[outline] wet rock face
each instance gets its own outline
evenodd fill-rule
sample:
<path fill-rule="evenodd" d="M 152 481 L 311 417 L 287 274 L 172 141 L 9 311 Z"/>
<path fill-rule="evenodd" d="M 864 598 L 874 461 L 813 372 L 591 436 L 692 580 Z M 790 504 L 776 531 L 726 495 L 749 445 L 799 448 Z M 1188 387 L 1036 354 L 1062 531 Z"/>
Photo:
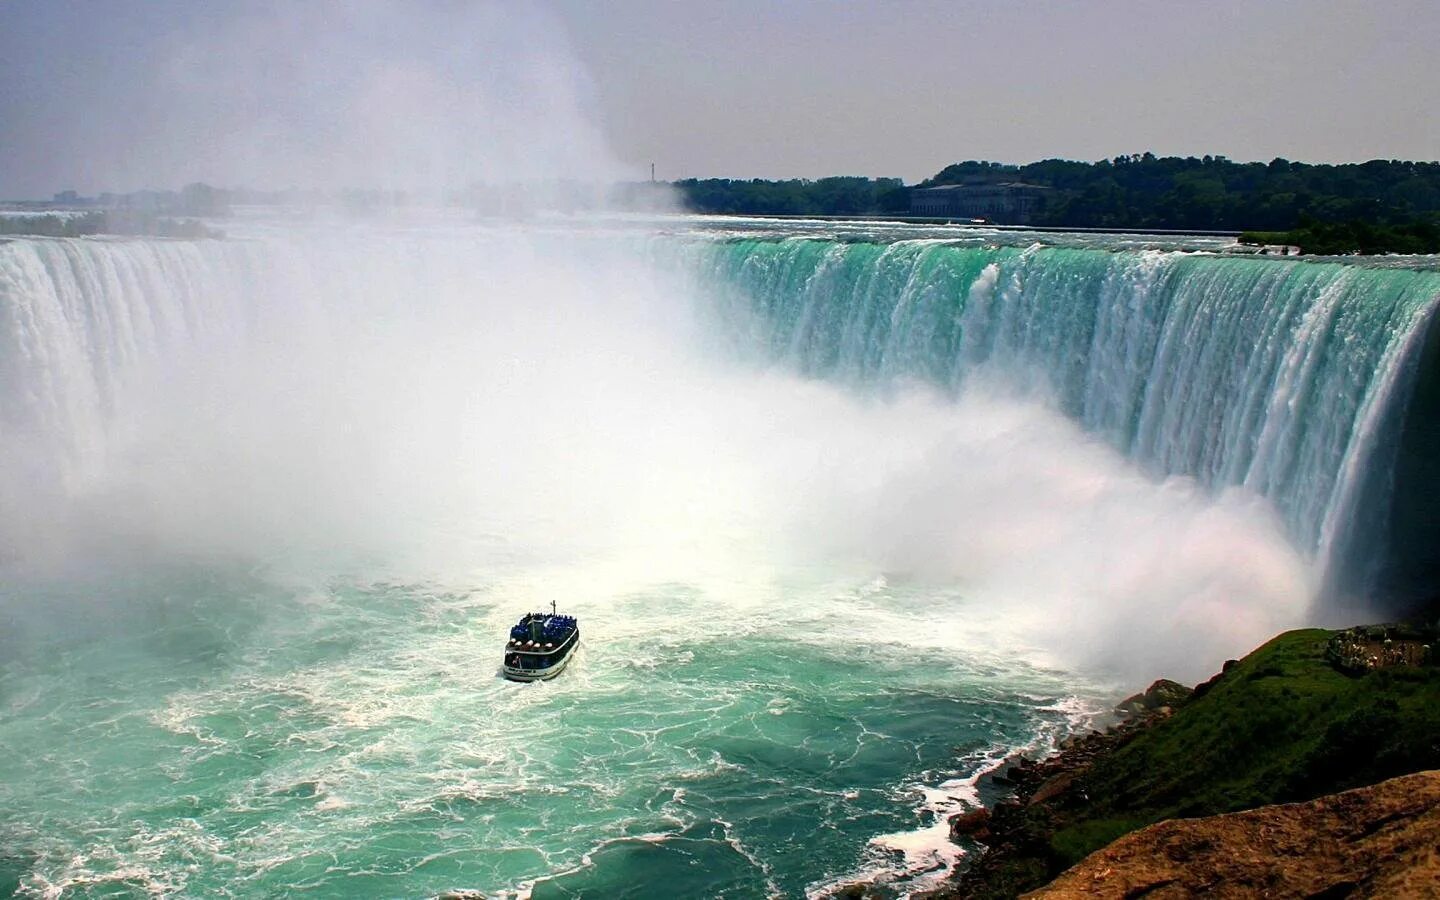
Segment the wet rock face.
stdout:
<path fill-rule="evenodd" d="M 987 842 L 991 835 L 989 828 L 991 814 L 988 809 L 981 807 L 951 817 L 949 821 L 950 836 L 953 841 L 967 838 L 982 843 Z"/>
<path fill-rule="evenodd" d="M 1045 882 L 1050 875 L 1048 843 L 1055 829 L 1055 813 L 1083 807 L 1090 802 L 1079 780 L 1098 757 L 1115 751 L 1151 725 L 1166 718 L 1168 706 L 1136 714 L 1104 731 L 1073 736 L 1062 743 L 1062 752 L 1045 760 L 1018 759 L 995 775 L 1013 788 L 1015 794 L 988 809 L 978 808 L 950 817 L 951 839 L 974 841 L 988 848 L 949 885 L 923 896 L 930 900 L 960 898 L 984 900 L 988 898 L 1013 898 L 1024 890 Z"/>
<path fill-rule="evenodd" d="M 1428 771 L 1302 803 L 1270 806 L 1207 818 L 1166 821 L 1134 832 L 1090 855 L 1047 886 L 1023 896 L 1047 900 L 1144 897 L 1161 898 L 1215 897 L 1324 898 L 1440 898 L 1440 771 Z"/>

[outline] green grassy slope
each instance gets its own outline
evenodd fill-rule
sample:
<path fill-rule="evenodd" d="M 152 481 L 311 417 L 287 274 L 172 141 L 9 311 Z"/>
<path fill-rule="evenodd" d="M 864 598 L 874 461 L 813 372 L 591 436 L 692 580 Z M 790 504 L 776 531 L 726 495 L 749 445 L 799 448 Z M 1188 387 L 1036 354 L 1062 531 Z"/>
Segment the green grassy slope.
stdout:
<path fill-rule="evenodd" d="M 1127 831 L 1167 818 L 1205 816 L 1270 804 L 1304 800 L 1411 772 L 1440 767 L 1440 666 L 1383 669 L 1356 676 L 1342 673 L 1326 662 L 1325 647 L 1333 632 L 1311 628 L 1282 634 L 1248 655 L 1206 691 L 1111 754 L 1099 758 L 1077 785 L 1089 802 L 1060 809 L 1051 843 L 1058 862 L 1068 865 Z"/>

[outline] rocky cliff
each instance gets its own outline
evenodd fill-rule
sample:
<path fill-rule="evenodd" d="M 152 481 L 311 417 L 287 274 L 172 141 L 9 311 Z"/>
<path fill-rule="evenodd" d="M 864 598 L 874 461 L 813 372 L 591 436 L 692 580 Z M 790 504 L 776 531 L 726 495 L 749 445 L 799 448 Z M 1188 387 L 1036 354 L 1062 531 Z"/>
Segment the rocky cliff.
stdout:
<path fill-rule="evenodd" d="M 1440 771 L 1428 771 L 1301 803 L 1268 806 L 1242 812 L 1195 819 L 1170 820 L 1141 829 L 1088 856 L 1046 887 L 1024 896 L 1048 900 L 1145 897 L 1157 900 L 1197 897 L 1338 898 L 1394 898 L 1398 900 L 1440 899 Z"/>

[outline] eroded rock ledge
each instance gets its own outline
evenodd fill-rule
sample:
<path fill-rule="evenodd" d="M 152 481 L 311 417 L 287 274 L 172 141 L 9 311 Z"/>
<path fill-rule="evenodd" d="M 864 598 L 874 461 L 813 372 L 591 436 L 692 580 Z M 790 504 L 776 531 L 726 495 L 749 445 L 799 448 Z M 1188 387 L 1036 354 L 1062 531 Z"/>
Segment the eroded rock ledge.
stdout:
<path fill-rule="evenodd" d="M 1440 898 L 1440 771 L 1428 771 L 1313 800 L 1203 818 L 1165 821 L 1139 830 L 1088 856 L 1046 887 L 1023 896 L 1048 900 L 1145 897 L 1160 900 L 1195 897 L 1342 898 Z"/>

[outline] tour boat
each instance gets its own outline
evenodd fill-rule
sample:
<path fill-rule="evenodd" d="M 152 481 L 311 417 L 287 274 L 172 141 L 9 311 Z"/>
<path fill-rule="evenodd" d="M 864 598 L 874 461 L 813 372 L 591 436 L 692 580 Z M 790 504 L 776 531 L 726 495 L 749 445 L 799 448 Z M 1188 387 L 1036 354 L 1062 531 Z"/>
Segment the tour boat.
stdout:
<path fill-rule="evenodd" d="M 502 671 L 506 679 L 525 682 L 552 679 L 564 670 L 579 642 L 578 620 L 574 617 L 558 615 L 553 600 L 551 613 L 528 613 L 512 628 L 505 649 Z"/>

